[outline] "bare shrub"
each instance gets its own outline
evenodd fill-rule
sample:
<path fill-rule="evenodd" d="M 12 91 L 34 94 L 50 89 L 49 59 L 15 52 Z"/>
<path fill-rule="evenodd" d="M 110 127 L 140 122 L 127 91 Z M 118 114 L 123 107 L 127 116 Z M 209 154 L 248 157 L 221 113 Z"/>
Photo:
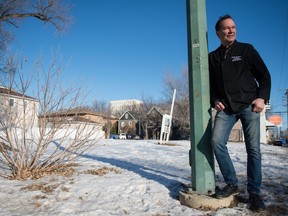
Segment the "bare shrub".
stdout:
<path fill-rule="evenodd" d="M 67 111 L 75 108 L 82 104 L 85 98 L 81 94 L 81 89 L 73 87 L 64 87 L 60 81 L 60 77 L 62 70 L 62 63 L 57 61 L 59 57 L 58 53 L 52 60 L 49 67 L 45 67 L 42 63 L 41 59 L 38 60 L 32 75 L 27 75 L 15 60 L 11 59 L 6 64 L 8 77 L 2 82 L 0 97 L 0 175 L 7 178 L 14 179 L 39 178 L 45 174 L 51 173 L 56 170 L 67 168 L 71 162 L 81 155 L 94 145 L 103 135 L 99 124 L 77 116 L 77 111 L 74 116 L 70 116 Z M 33 92 L 29 89 L 34 85 Z"/>

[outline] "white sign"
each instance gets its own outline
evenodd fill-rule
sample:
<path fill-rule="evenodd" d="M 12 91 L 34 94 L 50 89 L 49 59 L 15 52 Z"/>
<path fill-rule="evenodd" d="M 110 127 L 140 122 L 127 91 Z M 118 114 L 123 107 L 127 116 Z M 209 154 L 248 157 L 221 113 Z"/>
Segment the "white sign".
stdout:
<path fill-rule="evenodd" d="M 172 123 L 172 119 L 171 115 L 165 114 L 164 114 L 162 119 L 161 130 L 160 139 L 160 143 L 161 145 L 163 140 L 168 141 L 170 133 L 170 131 Z"/>

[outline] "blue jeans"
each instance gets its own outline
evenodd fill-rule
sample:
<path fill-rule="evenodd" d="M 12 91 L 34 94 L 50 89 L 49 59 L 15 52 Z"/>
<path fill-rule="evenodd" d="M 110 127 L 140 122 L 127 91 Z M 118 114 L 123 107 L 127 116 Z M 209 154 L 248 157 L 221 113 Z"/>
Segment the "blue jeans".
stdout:
<path fill-rule="evenodd" d="M 260 114 L 258 113 L 252 112 L 252 108 L 250 105 L 249 107 L 237 113 L 233 113 L 228 110 L 224 110 L 216 114 L 211 140 L 215 156 L 222 174 L 226 183 L 229 184 L 238 185 L 238 180 L 236 176 L 236 172 L 227 149 L 227 142 L 231 131 L 235 123 L 240 119 L 242 126 L 244 134 L 247 156 L 247 191 L 251 194 L 259 194 L 262 181 L 261 163 L 260 140 Z"/>

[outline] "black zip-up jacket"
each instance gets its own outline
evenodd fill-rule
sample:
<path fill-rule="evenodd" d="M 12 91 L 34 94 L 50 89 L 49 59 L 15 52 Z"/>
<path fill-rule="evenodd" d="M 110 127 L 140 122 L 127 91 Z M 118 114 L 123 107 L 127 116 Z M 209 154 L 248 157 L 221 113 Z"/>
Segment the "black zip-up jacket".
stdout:
<path fill-rule="evenodd" d="M 263 98 L 266 102 L 270 99 L 271 83 L 271 79 L 270 74 L 265 64 L 259 54 L 252 45 L 246 43 L 242 43 L 235 41 L 231 46 L 227 48 L 222 45 L 215 50 L 209 53 L 209 63 L 210 85 L 210 103 L 213 108 L 215 100 L 219 100 L 229 109 L 233 112 L 236 113 L 246 108 L 257 98 Z"/>

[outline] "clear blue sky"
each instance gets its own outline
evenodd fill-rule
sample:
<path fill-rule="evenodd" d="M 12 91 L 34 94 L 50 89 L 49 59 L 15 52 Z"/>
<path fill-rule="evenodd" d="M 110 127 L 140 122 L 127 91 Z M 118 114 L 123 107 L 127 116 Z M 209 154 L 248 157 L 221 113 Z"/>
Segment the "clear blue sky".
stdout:
<path fill-rule="evenodd" d="M 67 65 L 62 75 L 66 83 L 72 83 L 83 86 L 89 93 L 89 100 L 103 100 L 107 101 L 133 98 L 141 100 L 142 95 L 156 99 L 161 99 L 163 88 L 163 80 L 167 72 L 180 76 L 182 68 L 187 66 L 187 47 L 186 0 L 94 0 L 88 1 L 72 0 L 73 7 L 72 14 L 75 19 L 71 29 L 63 35 L 57 34 L 51 26 L 44 25 L 37 20 L 29 19 L 23 22 L 20 29 L 13 29 L 15 40 L 11 45 L 13 50 L 16 50 L 28 59 L 27 63 L 32 65 L 34 61 L 40 54 L 48 60 L 51 56 L 51 49 L 55 51 L 60 47 L 60 51 Z M 267 64 L 272 76 L 272 88 L 271 101 L 274 111 L 286 111 L 282 99 L 288 86 L 288 0 L 276 0 L 272 1 L 264 0 L 206 0 L 209 52 L 219 47 L 219 41 L 215 34 L 214 26 L 219 16 L 228 13 L 234 18 L 237 28 L 237 41 L 252 43 Z"/>

